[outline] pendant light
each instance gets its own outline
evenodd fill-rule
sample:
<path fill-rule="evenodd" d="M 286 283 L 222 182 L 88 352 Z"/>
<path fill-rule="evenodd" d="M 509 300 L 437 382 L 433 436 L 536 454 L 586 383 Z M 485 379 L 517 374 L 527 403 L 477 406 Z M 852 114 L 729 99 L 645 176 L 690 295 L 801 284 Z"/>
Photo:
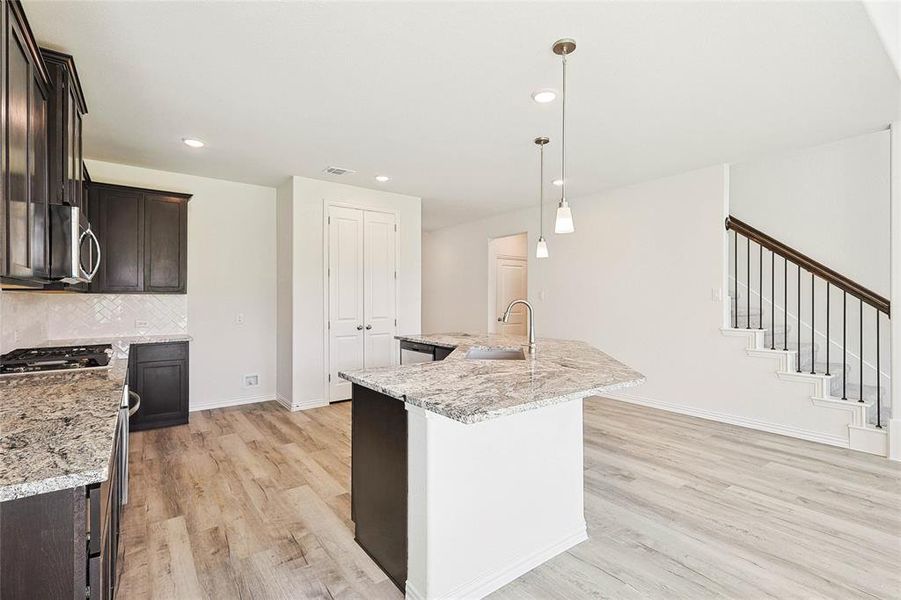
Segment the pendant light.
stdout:
<path fill-rule="evenodd" d="M 536 249 L 536 258 L 547 258 L 549 255 L 546 241 L 543 235 L 543 183 L 544 145 L 550 142 L 548 137 L 538 137 L 534 139 L 534 143 L 539 146 L 540 160 L 539 194 L 540 206 L 539 216 L 540 234 Z"/>
<path fill-rule="evenodd" d="M 574 40 L 566 38 L 556 41 L 553 46 L 553 52 L 562 57 L 562 128 L 561 135 L 562 157 L 562 171 L 561 198 L 556 212 L 555 233 L 560 234 L 570 233 L 574 232 L 574 227 L 571 209 L 566 198 L 566 154 L 565 137 L 566 123 L 565 119 L 566 105 L 566 72 L 567 56 L 575 51 L 576 45 Z"/>

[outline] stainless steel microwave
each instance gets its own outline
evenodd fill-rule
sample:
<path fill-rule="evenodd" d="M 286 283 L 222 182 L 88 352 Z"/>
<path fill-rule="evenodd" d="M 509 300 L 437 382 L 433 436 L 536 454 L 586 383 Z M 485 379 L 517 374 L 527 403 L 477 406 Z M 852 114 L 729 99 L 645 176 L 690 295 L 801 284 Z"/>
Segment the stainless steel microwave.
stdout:
<path fill-rule="evenodd" d="M 77 207 L 66 205 L 49 204 L 50 252 L 50 279 L 73 284 L 91 282 L 100 267 L 101 251 L 99 242 L 82 211 Z"/>

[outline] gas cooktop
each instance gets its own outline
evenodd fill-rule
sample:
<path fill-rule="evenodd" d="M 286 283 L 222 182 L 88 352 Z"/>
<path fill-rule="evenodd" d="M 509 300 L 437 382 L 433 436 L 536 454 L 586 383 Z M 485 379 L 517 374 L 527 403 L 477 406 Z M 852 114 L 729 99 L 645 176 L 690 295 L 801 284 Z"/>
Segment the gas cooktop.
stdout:
<path fill-rule="evenodd" d="M 110 344 L 99 344 L 61 347 L 49 347 L 22 349 L 17 349 L 0 356 L 0 374 L 23 373 L 66 370 L 103 367 L 109 364 L 112 353 L 112 348 Z"/>

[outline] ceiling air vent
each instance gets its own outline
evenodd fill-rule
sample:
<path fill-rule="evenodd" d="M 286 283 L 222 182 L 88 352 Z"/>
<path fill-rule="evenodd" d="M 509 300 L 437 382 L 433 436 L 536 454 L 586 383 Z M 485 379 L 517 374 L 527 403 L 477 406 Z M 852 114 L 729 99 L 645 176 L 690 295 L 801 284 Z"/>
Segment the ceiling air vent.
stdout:
<path fill-rule="evenodd" d="M 339 167 L 334 166 L 330 166 L 323 170 L 326 173 L 332 175 L 338 176 L 355 173 L 355 170 Z"/>

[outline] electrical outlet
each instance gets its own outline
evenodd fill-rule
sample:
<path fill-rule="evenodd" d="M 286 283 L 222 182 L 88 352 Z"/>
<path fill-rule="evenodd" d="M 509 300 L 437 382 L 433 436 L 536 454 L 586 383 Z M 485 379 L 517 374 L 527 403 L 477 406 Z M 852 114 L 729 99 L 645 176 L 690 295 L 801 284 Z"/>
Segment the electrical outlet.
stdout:
<path fill-rule="evenodd" d="M 145 329 L 149 327 L 149 325 L 148 321 L 144 320 L 136 320 L 135 323 L 135 327 L 139 329 Z"/>
<path fill-rule="evenodd" d="M 13 335 L 13 340 L 14 342 L 18 342 L 19 340 L 19 332 L 18 330 L 14 330 Z"/>
<path fill-rule="evenodd" d="M 245 321 L 245 317 L 243 313 L 237 313 L 235 319 L 235 323 L 239 325 L 243 325 Z"/>
<path fill-rule="evenodd" d="M 711 288 L 711 300 L 718 302 L 723 302 L 723 288 Z"/>
<path fill-rule="evenodd" d="M 259 385 L 259 374 L 249 374 L 243 376 L 244 383 L 244 387 L 255 387 Z"/>

